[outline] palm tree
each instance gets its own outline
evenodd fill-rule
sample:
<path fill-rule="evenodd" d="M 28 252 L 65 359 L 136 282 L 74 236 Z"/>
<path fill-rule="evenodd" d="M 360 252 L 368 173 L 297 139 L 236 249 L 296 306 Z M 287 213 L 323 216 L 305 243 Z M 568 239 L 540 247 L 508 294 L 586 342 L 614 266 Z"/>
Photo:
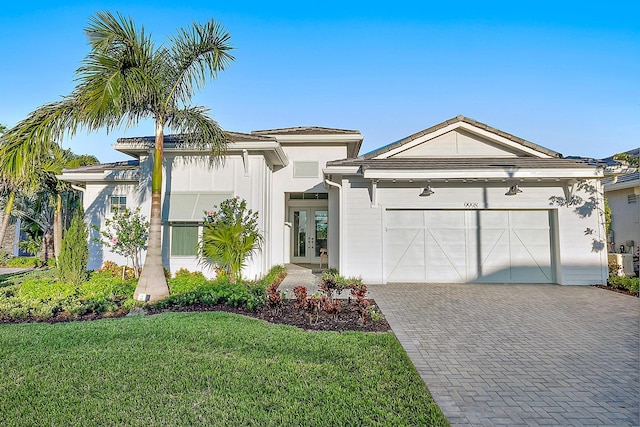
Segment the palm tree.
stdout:
<path fill-rule="evenodd" d="M 157 47 L 141 26 L 139 31 L 132 20 L 119 14 L 115 16 L 109 12 L 99 12 L 93 17 L 85 30 L 91 49 L 76 73 L 78 83 L 73 92 L 59 101 L 43 105 L 7 133 L 8 144 L 31 144 L 34 151 L 41 150 L 51 141 L 59 141 L 64 136 L 74 135 L 80 126 L 92 131 L 103 128 L 109 131 L 122 125 L 127 127 L 137 125 L 142 119 L 152 119 L 155 124 L 155 143 L 153 149 L 150 228 L 147 256 L 134 297 L 145 294 L 153 301 L 169 294 L 162 264 L 161 241 L 161 196 L 164 132 L 166 128 L 183 133 L 185 145 L 209 146 L 213 156 L 221 156 L 226 147 L 227 136 L 217 123 L 208 115 L 206 108 L 189 104 L 194 92 L 228 66 L 234 59 L 230 52 L 230 35 L 220 24 L 212 20 L 203 25 L 195 23 L 187 29 L 180 29 L 176 36 L 170 38 L 168 44 Z"/>
<path fill-rule="evenodd" d="M 89 155 L 76 155 L 70 149 L 65 150 L 53 144 L 51 154 L 43 160 L 41 167 L 44 175 L 44 180 L 42 180 L 47 191 L 55 196 L 53 200 L 55 204 L 53 220 L 53 242 L 54 254 L 57 262 L 62 245 L 63 223 L 63 212 L 64 200 L 67 199 L 75 193 L 71 188 L 69 183 L 56 179 L 56 175 L 61 174 L 63 169 L 91 165 L 99 163 L 99 160 L 95 156 Z"/>

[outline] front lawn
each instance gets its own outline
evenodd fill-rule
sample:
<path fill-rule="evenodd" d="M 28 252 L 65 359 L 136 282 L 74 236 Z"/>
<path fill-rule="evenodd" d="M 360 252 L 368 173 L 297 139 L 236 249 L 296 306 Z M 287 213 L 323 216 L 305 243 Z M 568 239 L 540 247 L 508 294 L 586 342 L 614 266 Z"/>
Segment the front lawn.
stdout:
<path fill-rule="evenodd" d="M 447 425 L 446 421 L 393 334 L 305 332 L 293 327 L 272 324 L 227 313 L 207 312 L 203 313 L 169 313 L 85 322 L 42 324 L 0 325 L 0 425 L 253 425 L 257 426 L 280 425 L 390 425 Z"/>

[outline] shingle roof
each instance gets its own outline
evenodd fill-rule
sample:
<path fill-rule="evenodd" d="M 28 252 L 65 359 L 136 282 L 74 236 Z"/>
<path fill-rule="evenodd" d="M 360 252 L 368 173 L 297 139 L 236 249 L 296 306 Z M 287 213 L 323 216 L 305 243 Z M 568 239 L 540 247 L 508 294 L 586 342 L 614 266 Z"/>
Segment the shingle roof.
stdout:
<path fill-rule="evenodd" d="M 621 184 L 623 183 L 636 181 L 640 180 L 640 172 L 637 171 L 632 173 L 617 176 L 615 184 Z M 606 185 L 607 184 L 611 184 L 614 178 L 610 177 L 612 178 L 607 178 L 602 180 L 602 183 Z"/>
<path fill-rule="evenodd" d="M 363 171 L 369 169 L 398 170 L 402 169 L 413 170 L 451 170 L 507 168 L 511 167 L 519 169 L 550 169 L 573 168 L 593 168 L 593 166 L 585 163 L 567 159 L 526 157 L 492 158 L 429 158 L 417 159 L 403 158 L 369 159 L 360 156 L 359 158 L 339 160 L 327 162 L 327 166 L 356 166 L 361 167 Z"/>
<path fill-rule="evenodd" d="M 63 169 L 62 173 L 74 173 L 89 172 L 87 173 L 101 172 L 113 170 L 128 170 L 137 168 L 139 165 L 139 160 L 131 160 L 115 162 L 98 164 L 96 165 L 82 166 L 74 168 Z"/>
<path fill-rule="evenodd" d="M 251 132 L 252 135 L 279 135 L 283 134 L 310 135 L 318 135 L 341 134 L 359 134 L 359 130 L 352 130 L 332 128 L 313 126 L 303 126 L 299 127 L 294 127 L 274 129 L 256 130 Z"/>
<path fill-rule="evenodd" d="M 438 130 L 459 122 L 464 122 L 520 144 L 526 147 L 540 152 L 549 156 L 562 158 L 562 154 L 533 143 L 475 120 L 461 115 L 458 116 L 413 134 L 400 140 L 363 155 L 366 158 L 373 158 L 403 145 L 420 137 L 434 132 Z"/>
<path fill-rule="evenodd" d="M 270 141 L 274 141 L 273 137 L 249 134 L 239 132 L 225 131 L 231 142 L 249 142 Z M 143 137 L 136 137 L 118 138 L 117 143 L 141 143 L 150 144 L 151 147 L 155 141 L 155 136 L 145 136 Z M 164 143 L 171 143 L 180 144 L 184 142 L 185 134 L 172 134 L 164 136 Z"/>

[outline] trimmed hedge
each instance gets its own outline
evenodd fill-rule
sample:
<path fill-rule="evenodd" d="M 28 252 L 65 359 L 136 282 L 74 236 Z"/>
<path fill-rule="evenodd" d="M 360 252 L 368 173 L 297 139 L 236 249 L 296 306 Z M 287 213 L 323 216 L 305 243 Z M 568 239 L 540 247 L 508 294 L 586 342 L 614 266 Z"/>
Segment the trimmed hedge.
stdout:
<path fill-rule="evenodd" d="M 613 287 L 619 289 L 626 290 L 633 293 L 638 294 L 639 288 L 640 279 L 636 277 L 612 276 L 608 278 L 608 284 Z"/>

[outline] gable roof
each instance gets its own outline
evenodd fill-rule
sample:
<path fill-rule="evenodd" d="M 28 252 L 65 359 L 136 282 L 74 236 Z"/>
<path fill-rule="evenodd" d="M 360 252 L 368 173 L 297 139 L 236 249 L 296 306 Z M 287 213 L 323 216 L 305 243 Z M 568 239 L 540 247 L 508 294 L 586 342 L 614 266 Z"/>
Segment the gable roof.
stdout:
<path fill-rule="evenodd" d="M 413 134 L 402 139 L 365 154 L 362 157 L 366 159 L 371 159 L 382 156 L 414 141 L 420 138 L 456 124 L 465 124 L 470 125 L 474 128 L 491 133 L 499 137 L 503 138 L 539 153 L 544 156 L 548 156 L 558 158 L 562 158 L 562 154 L 533 143 L 470 118 L 460 115 Z"/>

